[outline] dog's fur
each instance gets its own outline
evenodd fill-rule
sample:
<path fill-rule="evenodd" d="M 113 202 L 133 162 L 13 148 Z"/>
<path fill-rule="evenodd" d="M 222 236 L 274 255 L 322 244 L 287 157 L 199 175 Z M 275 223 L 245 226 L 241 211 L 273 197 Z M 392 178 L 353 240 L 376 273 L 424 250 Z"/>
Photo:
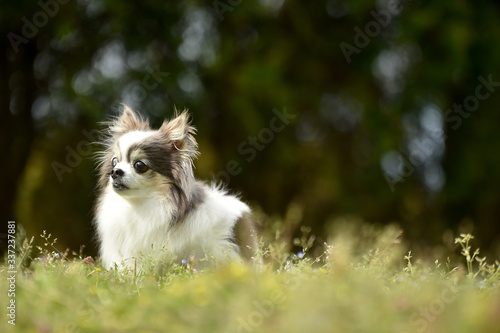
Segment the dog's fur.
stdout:
<path fill-rule="evenodd" d="M 147 121 L 125 105 L 122 114 L 107 124 L 109 128 L 104 150 L 100 156 L 99 198 L 95 210 L 95 220 L 100 246 L 100 257 L 105 268 L 120 267 L 133 267 L 135 260 L 142 255 L 152 255 L 164 252 L 180 260 L 213 258 L 218 262 L 241 258 L 250 260 L 257 248 L 254 226 L 250 217 L 250 208 L 236 197 L 213 185 L 209 186 L 195 179 L 193 173 L 193 160 L 198 154 L 194 127 L 190 125 L 188 112 L 177 113 L 174 119 L 164 122 L 158 130 L 153 130 Z M 145 165 L 147 170 L 142 172 L 140 167 Z"/>

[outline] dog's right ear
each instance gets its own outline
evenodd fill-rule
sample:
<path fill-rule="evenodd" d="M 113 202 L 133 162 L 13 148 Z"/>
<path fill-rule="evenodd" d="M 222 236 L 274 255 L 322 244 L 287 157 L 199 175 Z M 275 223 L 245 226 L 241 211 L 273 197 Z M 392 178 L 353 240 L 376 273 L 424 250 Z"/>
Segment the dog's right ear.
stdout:
<path fill-rule="evenodd" d="M 127 105 L 123 103 L 123 110 L 120 116 L 110 123 L 110 127 L 109 128 L 110 134 L 116 137 L 121 135 L 127 132 L 136 130 L 141 131 L 146 131 L 150 130 L 149 123 Z"/>

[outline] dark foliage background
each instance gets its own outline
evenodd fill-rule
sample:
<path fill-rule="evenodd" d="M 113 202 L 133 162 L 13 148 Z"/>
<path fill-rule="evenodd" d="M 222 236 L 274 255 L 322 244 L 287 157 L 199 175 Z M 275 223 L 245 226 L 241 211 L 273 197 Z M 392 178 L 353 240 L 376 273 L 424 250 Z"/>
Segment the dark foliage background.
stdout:
<path fill-rule="evenodd" d="M 97 146 L 88 144 L 102 120 L 117 112 L 119 102 L 127 102 L 159 125 L 163 118 L 172 116 L 174 106 L 191 109 L 202 155 L 196 163 L 198 178 L 224 180 L 247 200 L 270 216 L 303 209 L 302 222 L 324 238 L 335 219 L 349 216 L 375 223 L 399 222 L 411 242 L 430 245 L 451 245 L 453 233 L 473 231 L 482 250 L 500 254 L 499 240 L 500 186 L 499 86 L 485 81 L 500 82 L 500 3 L 496 1 L 460 0 L 448 2 L 425 1 L 346 0 L 174 1 L 44 0 L 40 1 L 5 1 L 0 4 L 0 83 L 2 170 L 0 177 L 1 225 L 14 218 L 32 236 L 46 229 L 59 239 L 59 243 L 76 250 L 83 243 L 90 254 L 95 253 L 91 211 L 95 196 L 96 175 L 92 155 Z M 277 113 L 290 113 L 290 122 L 278 131 L 270 131 Z M 290 234 L 300 232 L 291 225 Z"/>

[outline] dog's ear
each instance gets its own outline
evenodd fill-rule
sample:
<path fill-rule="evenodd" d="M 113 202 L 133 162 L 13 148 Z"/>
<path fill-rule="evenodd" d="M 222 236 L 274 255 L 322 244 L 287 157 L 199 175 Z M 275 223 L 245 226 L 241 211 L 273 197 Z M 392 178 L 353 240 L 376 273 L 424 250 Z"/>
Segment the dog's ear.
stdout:
<path fill-rule="evenodd" d="M 142 131 L 146 131 L 150 130 L 149 123 L 127 105 L 123 103 L 123 110 L 120 116 L 110 124 L 110 131 L 113 136 L 119 136 L 127 132 L 137 130 Z"/>
<path fill-rule="evenodd" d="M 196 133 L 196 128 L 191 125 L 189 113 L 185 110 L 179 113 L 176 109 L 175 113 L 175 117 L 169 121 L 165 120 L 159 130 L 168 138 L 169 144 L 171 144 L 174 151 L 175 150 L 185 152 L 189 152 L 188 156 L 193 157 L 197 154 L 196 150 L 197 146 L 197 142 L 194 138 L 194 134 Z"/>

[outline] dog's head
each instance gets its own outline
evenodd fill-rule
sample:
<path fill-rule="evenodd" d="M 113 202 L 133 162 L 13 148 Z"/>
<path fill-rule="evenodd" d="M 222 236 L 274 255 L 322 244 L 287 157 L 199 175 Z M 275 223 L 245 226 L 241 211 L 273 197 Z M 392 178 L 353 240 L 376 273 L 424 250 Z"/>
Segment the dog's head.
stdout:
<path fill-rule="evenodd" d="M 152 129 L 147 121 L 127 106 L 124 106 L 123 113 L 108 124 L 108 133 L 104 151 L 100 157 L 100 179 L 99 184 L 102 189 L 111 189 L 125 198 L 131 200 L 139 200 L 155 193 L 163 193 L 180 205 L 182 201 L 189 199 L 190 187 L 194 183 L 193 168 L 192 163 L 198 154 L 196 141 L 193 136 L 197 130 L 191 125 L 187 111 L 177 112 L 173 120 L 165 120 L 160 128 L 156 130 Z"/>

